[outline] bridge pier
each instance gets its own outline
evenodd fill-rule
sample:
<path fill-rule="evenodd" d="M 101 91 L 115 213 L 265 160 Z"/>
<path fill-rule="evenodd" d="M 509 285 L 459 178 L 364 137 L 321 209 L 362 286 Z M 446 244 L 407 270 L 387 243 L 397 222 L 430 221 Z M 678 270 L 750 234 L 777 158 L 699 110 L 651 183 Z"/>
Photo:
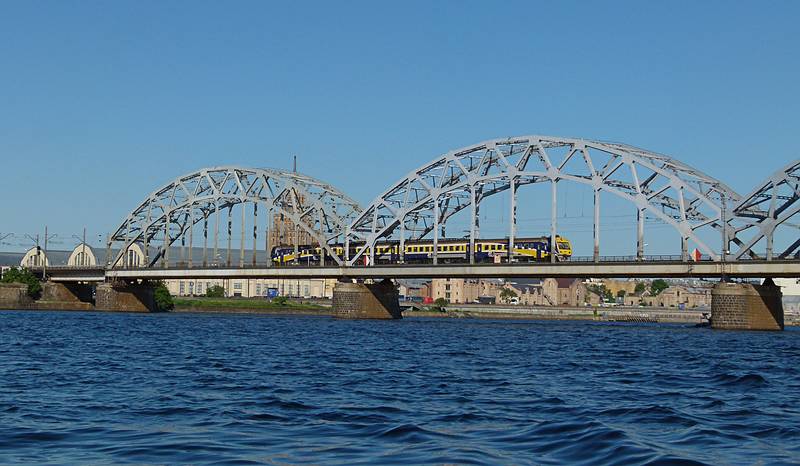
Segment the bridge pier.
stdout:
<path fill-rule="evenodd" d="M 32 309 L 55 310 L 93 310 L 92 285 L 88 284 L 54 282 L 50 281 L 42 283 L 42 296 L 31 305 Z"/>
<path fill-rule="evenodd" d="M 399 305 L 399 296 L 397 288 L 390 280 L 386 279 L 376 284 L 353 283 L 348 281 L 340 281 L 334 286 L 332 308 L 334 317 L 344 319 L 401 319 L 402 315 Z"/>
<path fill-rule="evenodd" d="M 27 285 L 16 283 L 0 283 L 0 309 L 15 310 L 30 309 L 33 301 L 27 294 Z"/>
<path fill-rule="evenodd" d="M 717 329 L 746 330 L 784 330 L 784 318 L 781 289 L 768 278 L 763 285 L 758 285 L 739 283 L 718 283 L 712 291 L 711 311 L 711 327 Z"/>
<path fill-rule="evenodd" d="M 146 283 L 142 284 L 122 284 L 102 283 L 97 286 L 96 291 L 96 309 L 102 311 L 131 312 L 156 312 L 158 309 L 155 300 L 155 286 Z"/>

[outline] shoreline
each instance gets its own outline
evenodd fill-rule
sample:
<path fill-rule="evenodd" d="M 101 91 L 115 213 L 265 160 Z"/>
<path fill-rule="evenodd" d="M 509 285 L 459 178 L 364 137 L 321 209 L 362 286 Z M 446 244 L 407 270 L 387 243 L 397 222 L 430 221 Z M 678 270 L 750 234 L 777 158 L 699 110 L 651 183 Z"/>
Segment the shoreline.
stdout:
<path fill-rule="evenodd" d="M 690 310 L 639 308 L 576 308 L 564 307 L 542 308 L 513 308 L 506 306 L 487 306 L 465 305 L 458 307 L 454 306 L 444 311 L 405 309 L 402 314 L 403 318 L 470 319 L 493 320 L 538 320 L 616 322 L 654 323 L 675 324 L 704 324 L 708 322 L 702 314 L 710 314 L 710 310 Z M 284 307 L 212 306 L 194 306 L 178 305 L 172 310 L 157 313 L 189 314 L 187 313 L 278 316 L 301 316 L 334 317 L 330 306 L 313 305 L 306 307 L 295 307 L 290 304 Z M 42 308 L 0 309 L 0 311 L 58 311 L 81 312 L 114 312 L 68 306 L 65 302 L 57 306 L 46 306 Z M 785 327 L 800 326 L 800 319 L 785 319 Z"/>

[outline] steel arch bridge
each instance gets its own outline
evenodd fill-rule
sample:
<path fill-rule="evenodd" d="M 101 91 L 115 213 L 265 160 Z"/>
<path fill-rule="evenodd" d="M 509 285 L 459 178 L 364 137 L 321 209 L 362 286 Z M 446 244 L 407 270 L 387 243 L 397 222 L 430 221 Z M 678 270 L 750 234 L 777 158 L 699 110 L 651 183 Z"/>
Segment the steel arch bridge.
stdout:
<path fill-rule="evenodd" d="M 512 251 L 517 232 L 518 192 L 521 186 L 541 184 L 549 187 L 551 195 L 550 235 L 553 242 L 558 231 L 557 200 L 558 186 L 568 183 L 586 186 L 594 193 L 593 237 L 595 262 L 600 261 L 600 193 L 608 193 L 630 203 L 637 211 L 637 260 L 644 260 L 644 224 L 646 214 L 671 226 L 681 237 L 681 258 L 687 261 L 689 240 L 714 261 L 753 259 L 769 260 L 800 257 L 799 226 L 791 221 L 800 208 L 800 159 L 784 167 L 743 197 L 718 180 L 668 156 L 619 143 L 535 135 L 491 140 L 451 151 L 409 173 L 363 208 L 335 187 L 301 174 L 277 170 L 219 167 L 204 169 L 178 178 L 153 192 L 123 220 L 110 239 L 109 249 L 114 245 L 119 251 L 109 265 L 113 267 L 127 267 L 127 251 L 136 244 L 145 251 L 147 266 L 169 263 L 170 245 L 194 246 L 193 230 L 202 228 L 203 265 L 207 265 L 209 218 L 214 217 L 214 252 L 218 247 L 220 217 L 227 211 L 228 263 L 230 267 L 230 243 L 233 206 L 242 205 L 240 266 L 244 266 L 245 208 L 251 207 L 253 219 L 253 266 L 258 232 L 258 205 L 267 210 L 267 219 L 278 213 L 308 234 L 319 248 L 325 266 L 325 255 L 338 266 L 353 267 L 369 256 L 368 264 L 375 264 L 375 246 L 392 241 L 400 244 L 399 262 L 403 262 L 404 242 L 428 237 L 434 242 L 432 262 L 438 264 L 436 243 L 443 238 L 447 221 L 466 209 L 470 218 L 469 239 L 470 251 L 475 251 L 475 241 L 480 238 L 479 214 L 482 202 L 494 195 L 508 190 L 510 201 L 508 241 Z M 775 237 L 779 227 L 793 242 L 775 254 Z M 265 229 L 265 251 L 271 251 L 269 221 Z M 719 236 L 719 250 L 707 240 L 714 235 Z"/>
<path fill-rule="evenodd" d="M 218 249 L 220 218 L 227 209 L 228 266 L 231 262 L 230 249 L 233 206 L 252 204 L 254 251 L 256 251 L 258 206 L 265 208 L 268 220 L 276 213 L 285 217 L 317 241 L 337 264 L 343 261 L 328 245 L 336 242 L 348 224 L 360 210 L 357 203 L 332 186 L 301 174 L 269 169 L 252 169 L 233 166 L 224 166 L 204 169 L 179 177 L 153 192 L 135 209 L 130 213 L 110 237 L 109 248 L 114 244 L 122 244 L 109 266 L 127 266 L 128 251 L 135 244 L 140 244 L 145 254 L 145 264 L 153 267 L 161 258 L 164 265 L 168 265 L 170 246 L 180 239 L 184 247 L 187 237 L 192 248 L 194 227 L 202 222 L 203 248 L 203 265 L 208 264 L 209 217 L 214 216 L 213 252 L 216 258 Z M 245 215 L 242 209 L 241 222 L 241 245 L 243 250 L 245 239 Z M 265 248 L 268 252 L 272 247 L 267 231 Z M 153 243 L 159 245 L 151 257 Z M 187 265 L 192 266 L 192 257 L 190 253 Z M 245 258 L 242 254 L 239 261 L 242 267 Z"/>

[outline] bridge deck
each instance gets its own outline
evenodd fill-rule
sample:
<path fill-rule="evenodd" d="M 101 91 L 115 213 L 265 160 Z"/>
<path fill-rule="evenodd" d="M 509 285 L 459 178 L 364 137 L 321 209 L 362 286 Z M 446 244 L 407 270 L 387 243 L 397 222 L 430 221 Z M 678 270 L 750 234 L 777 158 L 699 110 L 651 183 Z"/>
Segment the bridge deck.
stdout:
<path fill-rule="evenodd" d="M 652 262 L 579 262 L 507 264 L 495 264 L 385 265 L 379 265 L 367 267 L 311 266 L 195 268 L 151 268 L 117 269 L 52 267 L 48 268 L 48 276 L 55 281 L 103 281 L 107 279 L 133 280 L 138 279 L 161 279 L 282 278 L 286 279 L 295 278 L 417 278 L 421 279 L 442 278 L 580 278 L 584 277 L 601 278 L 626 277 L 698 277 L 711 278 L 725 276 L 744 278 L 785 277 L 800 277 L 800 260 L 787 261 L 689 262 L 672 261 Z"/>

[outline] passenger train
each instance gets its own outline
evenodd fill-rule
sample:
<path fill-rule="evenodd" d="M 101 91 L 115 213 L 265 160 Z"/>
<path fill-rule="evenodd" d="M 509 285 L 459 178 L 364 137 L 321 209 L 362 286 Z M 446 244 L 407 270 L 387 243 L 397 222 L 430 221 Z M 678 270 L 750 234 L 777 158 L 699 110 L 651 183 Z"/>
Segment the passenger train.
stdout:
<path fill-rule="evenodd" d="M 551 250 L 549 237 L 515 238 L 512 257 L 514 262 L 539 262 L 550 261 Z M 507 262 L 509 257 L 509 240 L 505 239 L 480 239 L 475 241 L 475 263 L 492 263 Z M 469 239 L 460 239 L 442 239 L 438 241 L 437 261 L 441 263 L 469 263 Z M 405 242 L 403 258 L 405 263 L 416 264 L 432 263 L 434 247 L 432 240 L 417 240 Z M 400 263 L 400 244 L 396 241 L 377 244 L 374 259 L 377 264 Z M 321 253 L 320 246 L 299 245 L 297 261 L 300 264 L 319 264 Z M 272 262 L 278 265 L 293 263 L 295 259 L 295 250 L 293 246 L 279 246 L 272 249 Z M 557 261 L 568 260 L 572 254 L 571 242 L 567 238 L 556 236 L 555 252 Z M 364 243 L 352 242 L 350 246 L 350 257 L 355 256 Z M 338 244 L 330 246 L 339 257 L 344 257 L 344 245 Z M 370 252 L 368 249 L 362 257 L 365 265 L 369 260 Z"/>

